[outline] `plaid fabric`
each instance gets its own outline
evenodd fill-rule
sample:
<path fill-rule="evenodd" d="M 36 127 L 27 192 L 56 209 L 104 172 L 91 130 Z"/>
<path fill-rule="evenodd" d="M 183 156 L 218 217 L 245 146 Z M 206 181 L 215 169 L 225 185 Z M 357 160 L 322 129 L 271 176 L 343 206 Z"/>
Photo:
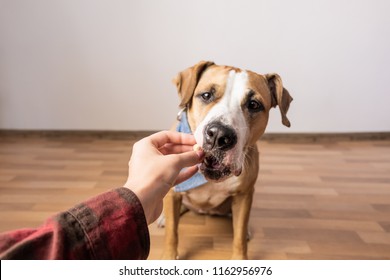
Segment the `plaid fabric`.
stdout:
<path fill-rule="evenodd" d="M 126 188 L 119 188 L 99 195 L 82 203 L 67 211 L 59 213 L 49 219 L 40 227 L 36 229 L 22 229 L 0 234 L 0 259 L 147 259 L 150 247 L 149 231 L 141 203 L 133 192 Z"/>

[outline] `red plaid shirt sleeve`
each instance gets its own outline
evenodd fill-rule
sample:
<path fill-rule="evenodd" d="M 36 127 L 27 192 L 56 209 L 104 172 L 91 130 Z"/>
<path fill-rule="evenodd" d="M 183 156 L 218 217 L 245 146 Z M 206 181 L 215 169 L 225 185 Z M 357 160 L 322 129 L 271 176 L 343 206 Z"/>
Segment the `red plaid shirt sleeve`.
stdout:
<path fill-rule="evenodd" d="M 0 234 L 0 259 L 146 259 L 149 253 L 150 245 L 149 232 L 141 203 L 133 192 L 125 188 L 119 188 L 99 195 L 82 203 L 67 211 L 59 213 L 46 221 L 41 227 L 34 229 L 23 229 Z"/>

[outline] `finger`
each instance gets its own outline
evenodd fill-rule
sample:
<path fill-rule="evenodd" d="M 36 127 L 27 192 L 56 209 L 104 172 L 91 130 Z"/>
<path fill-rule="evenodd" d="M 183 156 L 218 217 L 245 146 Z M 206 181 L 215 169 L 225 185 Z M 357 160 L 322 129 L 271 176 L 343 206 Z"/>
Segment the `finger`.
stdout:
<path fill-rule="evenodd" d="M 162 154 L 166 155 L 171 154 L 178 154 L 191 151 L 193 150 L 193 145 L 185 145 L 168 143 L 163 146 L 164 147 L 159 148 L 159 150 Z"/>
<path fill-rule="evenodd" d="M 147 139 L 156 147 L 159 148 L 166 144 L 167 143 L 182 144 L 187 145 L 192 145 L 196 144 L 196 142 L 194 136 L 190 134 L 186 134 L 173 131 L 160 131 L 146 138 Z"/>
<path fill-rule="evenodd" d="M 191 151 L 179 154 L 171 155 L 167 155 L 171 157 L 176 161 L 177 167 L 181 169 L 187 167 L 194 165 L 201 162 L 203 159 L 205 154 L 203 150 L 199 150 L 201 151 Z"/>
<path fill-rule="evenodd" d="M 195 166 L 192 166 L 182 170 L 179 174 L 174 184 L 175 185 L 179 184 L 192 177 L 198 170 L 198 166 L 197 165 L 193 165 Z"/>

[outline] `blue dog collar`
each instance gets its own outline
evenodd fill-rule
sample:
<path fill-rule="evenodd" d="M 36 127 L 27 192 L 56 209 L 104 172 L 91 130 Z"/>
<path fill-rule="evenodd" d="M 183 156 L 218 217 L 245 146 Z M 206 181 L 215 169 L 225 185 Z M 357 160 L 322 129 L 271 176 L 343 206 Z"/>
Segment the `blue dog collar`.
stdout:
<path fill-rule="evenodd" d="M 198 171 L 198 172 L 193 175 L 192 177 L 181 183 L 175 186 L 174 190 L 176 191 L 174 192 L 184 192 L 189 190 L 200 186 L 206 183 L 207 181 L 205 177 Z M 183 110 L 179 113 L 178 117 L 179 123 L 176 128 L 176 131 L 188 134 L 192 134 L 187 118 L 187 115 L 186 110 Z"/>

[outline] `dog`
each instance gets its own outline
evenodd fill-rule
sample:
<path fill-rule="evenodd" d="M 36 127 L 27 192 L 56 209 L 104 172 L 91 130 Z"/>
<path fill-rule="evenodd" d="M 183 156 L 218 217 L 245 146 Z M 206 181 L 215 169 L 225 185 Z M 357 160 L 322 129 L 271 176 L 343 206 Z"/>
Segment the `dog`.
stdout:
<path fill-rule="evenodd" d="M 168 193 L 164 200 L 165 232 L 165 239 L 163 259 L 178 259 L 178 227 L 182 206 L 198 213 L 216 215 L 231 215 L 233 224 L 232 259 L 248 259 L 247 244 L 248 223 L 254 191 L 254 186 L 257 179 L 259 166 L 259 156 L 256 142 L 263 134 L 266 128 L 271 108 L 278 106 L 281 114 L 282 122 L 285 126 L 290 127 L 290 122 L 286 115 L 292 99 L 289 93 L 283 86 L 280 76 L 276 73 L 263 75 L 229 66 L 221 66 L 209 61 L 203 61 L 179 73 L 174 80 L 180 99 L 181 112 L 175 125 L 176 130 L 188 133 L 193 133 L 197 143 L 205 152 L 204 162 L 200 163 L 197 181 L 200 186 L 188 188 L 177 186 Z M 176 129 L 183 124 L 184 118 L 184 130 Z"/>

